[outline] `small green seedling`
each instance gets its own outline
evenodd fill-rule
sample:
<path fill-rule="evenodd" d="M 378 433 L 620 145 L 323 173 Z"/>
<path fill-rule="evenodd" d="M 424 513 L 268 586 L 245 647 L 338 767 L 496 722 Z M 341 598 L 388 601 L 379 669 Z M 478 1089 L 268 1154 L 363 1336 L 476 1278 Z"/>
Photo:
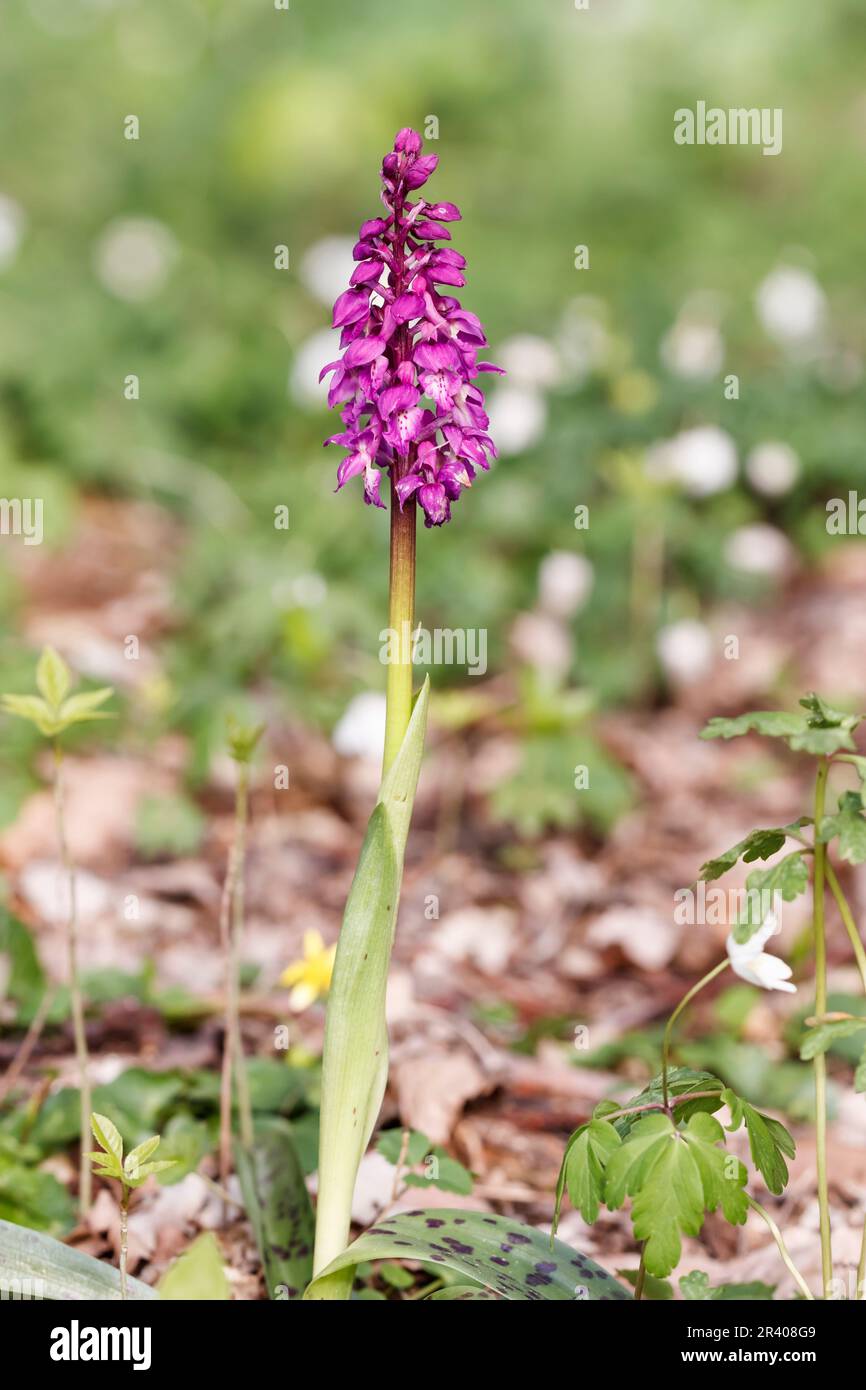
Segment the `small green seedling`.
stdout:
<path fill-rule="evenodd" d="M 68 899 L 67 942 L 70 991 L 80 1094 L 80 1136 L 79 1209 L 83 1219 L 90 1207 L 91 1175 L 83 1151 L 91 1103 L 88 1053 L 85 1028 L 83 994 L 79 975 L 77 953 L 76 873 L 67 841 L 61 735 L 75 724 L 108 719 L 113 715 L 98 708 L 114 693 L 111 687 L 70 695 L 72 676 L 69 668 L 54 648 L 48 646 L 43 649 L 36 668 L 37 695 L 4 694 L 0 699 L 4 712 L 31 722 L 44 737 L 52 741 L 54 756 L 54 794 L 56 827 L 61 858 L 68 880 Z"/>
<path fill-rule="evenodd" d="M 31 722 L 45 738 L 56 739 L 74 724 L 110 719 L 112 715 L 99 709 L 114 693 L 111 687 L 70 695 L 72 680 L 69 668 L 54 648 L 46 646 L 40 656 L 36 672 L 37 695 L 2 694 L 2 705 L 6 712 Z"/>
<path fill-rule="evenodd" d="M 98 1176 L 117 1180 L 121 1183 L 120 1263 L 121 1297 L 125 1300 L 127 1293 L 128 1211 L 131 1191 L 142 1185 L 148 1177 L 175 1166 L 176 1160 L 150 1160 L 162 1141 L 159 1134 L 148 1138 L 124 1156 L 122 1136 L 110 1118 L 94 1112 L 90 1116 L 90 1128 L 101 1150 L 86 1153 L 84 1157 L 92 1161 L 94 1173 Z"/>

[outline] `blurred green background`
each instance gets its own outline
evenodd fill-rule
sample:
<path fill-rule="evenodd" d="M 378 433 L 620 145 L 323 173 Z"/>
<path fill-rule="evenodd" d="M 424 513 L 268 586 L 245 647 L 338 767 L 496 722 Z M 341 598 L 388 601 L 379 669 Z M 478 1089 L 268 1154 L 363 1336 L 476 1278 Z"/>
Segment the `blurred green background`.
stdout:
<path fill-rule="evenodd" d="M 358 223 L 378 212 L 378 166 L 398 127 L 438 121 L 439 168 L 428 189 L 463 209 L 452 243 L 470 260 L 463 304 L 480 314 L 508 377 L 491 380 L 491 415 L 504 457 L 455 508 L 453 524 L 419 538 L 419 616 L 426 626 L 486 627 L 494 672 L 516 661 L 507 642 L 514 616 L 537 608 L 539 567 L 552 552 L 586 557 L 587 588 L 566 564 L 545 603 L 569 638 L 567 670 L 554 659 L 551 684 L 588 686 L 604 704 L 654 699 L 663 681 L 655 635 L 671 622 L 700 617 L 717 598 L 759 595 L 827 544 L 824 501 L 860 484 L 864 465 L 862 176 L 866 139 L 866 13 L 858 0 L 785 7 L 776 0 L 593 0 L 584 12 L 567 0 L 401 0 L 292 0 L 287 12 L 264 0 L 4 0 L 0 52 L 0 496 L 44 496 L 47 543 L 72 535 L 81 495 L 98 492 L 159 502 L 186 530 L 181 563 L 172 570 L 174 627 L 160 645 L 170 690 L 161 719 L 196 732 L 239 690 L 269 682 L 296 717 L 330 727 L 354 691 L 385 684 L 377 653 L 387 594 L 387 519 L 363 505 L 356 485 L 333 497 L 335 458 L 320 442 L 335 427 L 314 384 L 317 367 L 334 356 L 326 327 Z M 783 108 L 785 144 L 778 158 L 749 147 L 677 147 L 673 111 L 703 98 L 709 105 Z M 24 660 L 16 609 L 21 590 L 12 564 L 0 576 L 7 689 Z M 276 506 L 290 507 L 290 531 L 273 529 Z M 575 530 L 574 506 L 590 506 L 590 528 Z M 127 375 L 140 377 L 140 400 L 123 398 Z M 575 269 L 575 246 L 589 247 L 589 269 Z M 725 377 L 739 377 L 739 399 L 725 399 Z M 289 270 L 274 267 L 278 245 L 289 247 Z M 137 141 L 123 135 L 128 115 L 141 124 Z M 438 681 L 463 681 L 465 672 L 442 669 Z"/>

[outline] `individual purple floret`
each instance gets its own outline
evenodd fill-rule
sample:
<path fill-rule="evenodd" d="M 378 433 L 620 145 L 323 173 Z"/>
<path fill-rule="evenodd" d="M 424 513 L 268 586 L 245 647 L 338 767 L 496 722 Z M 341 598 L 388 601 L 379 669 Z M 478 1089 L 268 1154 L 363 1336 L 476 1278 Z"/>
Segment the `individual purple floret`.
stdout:
<path fill-rule="evenodd" d="M 405 127 L 381 165 L 385 216 L 363 222 L 354 252 L 356 264 L 348 289 L 334 303 L 333 327 L 340 328 L 342 357 L 324 367 L 319 379 L 333 372 L 327 404 L 341 407 L 344 430 L 326 440 L 350 451 L 337 468 L 338 490 L 353 476 L 363 473 L 365 502 L 381 507 L 381 470 L 388 470 L 401 511 L 411 497 L 420 502 L 428 528 L 450 520 L 451 504 L 497 453 L 489 434 L 483 394 L 471 381 L 478 373 L 503 370 L 476 357 L 488 343 L 480 320 L 440 287 L 463 287 L 465 257 L 436 243 L 450 240 L 449 223 L 460 220 L 460 210 L 452 203 L 410 199 L 410 193 L 422 187 L 436 168 L 438 155 L 421 155 L 421 136 Z"/>

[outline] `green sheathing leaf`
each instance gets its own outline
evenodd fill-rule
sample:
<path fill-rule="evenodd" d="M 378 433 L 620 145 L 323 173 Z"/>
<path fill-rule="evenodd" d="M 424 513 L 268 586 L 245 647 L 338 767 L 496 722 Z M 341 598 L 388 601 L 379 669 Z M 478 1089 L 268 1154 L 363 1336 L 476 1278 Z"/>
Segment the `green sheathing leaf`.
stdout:
<path fill-rule="evenodd" d="M 589 1258 L 540 1231 L 502 1216 L 435 1208 L 430 1210 L 405 1213 L 382 1221 L 359 1238 L 310 1285 L 304 1297 L 311 1300 L 329 1296 L 320 1292 L 320 1285 L 336 1272 L 349 1271 L 363 1261 L 398 1258 L 419 1260 L 453 1270 L 467 1278 L 481 1282 L 508 1301 L 566 1301 L 628 1299 L 632 1296 L 618 1281 Z"/>
<path fill-rule="evenodd" d="M 280 1120 L 258 1122 L 253 1150 L 250 1154 L 238 1145 L 236 1151 L 236 1166 L 244 1202 L 262 1261 L 268 1292 L 272 1299 L 299 1300 L 312 1275 L 314 1224 L 312 1208 L 289 1124 Z"/>
<path fill-rule="evenodd" d="M 404 853 L 423 752 L 430 684 L 427 679 L 418 697 L 401 749 L 382 785 L 378 803 L 370 819 L 343 918 L 328 1003 L 323 1054 L 316 1259 L 331 1262 L 348 1241 L 351 1201 L 357 1170 L 376 1123 L 387 1080 L 388 1044 L 385 1016 L 385 996 L 400 893 Z M 333 1284 L 333 1297 L 346 1297 L 349 1285 L 344 1276 Z"/>
<path fill-rule="evenodd" d="M 205 1232 L 196 1238 L 184 1253 L 173 1262 L 159 1281 L 159 1295 L 162 1300 L 173 1301 L 228 1301 L 231 1297 L 222 1257 L 216 1238 L 212 1232 Z"/>
<path fill-rule="evenodd" d="M 5 1289 L 28 1288 L 33 1296 L 59 1301 L 77 1301 L 120 1300 L 120 1277 L 116 1269 L 41 1233 L 0 1220 L 0 1285 Z M 133 1278 L 128 1278 L 128 1298 L 136 1300 L 159 1298 L 157 1291 Z"/>

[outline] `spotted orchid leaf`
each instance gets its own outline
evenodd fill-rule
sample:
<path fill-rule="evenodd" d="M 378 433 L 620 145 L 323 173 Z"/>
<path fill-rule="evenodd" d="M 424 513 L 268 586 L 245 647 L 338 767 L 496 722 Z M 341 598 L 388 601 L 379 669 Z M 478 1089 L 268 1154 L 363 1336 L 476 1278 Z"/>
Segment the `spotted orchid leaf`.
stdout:
<path fill-rule="evenodd" d="M 236 1166 L 244 1203 L 260 1254 L 269 1295 L 273 1300 L 299 1300 L 311 1277 L 314 1230 L 313 1212 L 290 1126 L 286 1120 L 258 1120 L 253 1150 L 248 1152 L 238 1145 L 236 1149 Z"/>
<path fill-rule="evenodd" d="M 316 1286 L 339 1272 L 350 1271 L 361 1262 L 385 1259 L 414 1259 L 453 1270 L 509 1301 L 593 1301 L 632 1298 L 629 1291 L 597 1263 L 544 1232 L 502 1216 L 459 1210 L 435 1208 L 404 1213 L 385 1219 L 366 1232 L 330 1264 L 310 1286 L 304 1297 L 310 1301 L 322 1297 Z"/>

